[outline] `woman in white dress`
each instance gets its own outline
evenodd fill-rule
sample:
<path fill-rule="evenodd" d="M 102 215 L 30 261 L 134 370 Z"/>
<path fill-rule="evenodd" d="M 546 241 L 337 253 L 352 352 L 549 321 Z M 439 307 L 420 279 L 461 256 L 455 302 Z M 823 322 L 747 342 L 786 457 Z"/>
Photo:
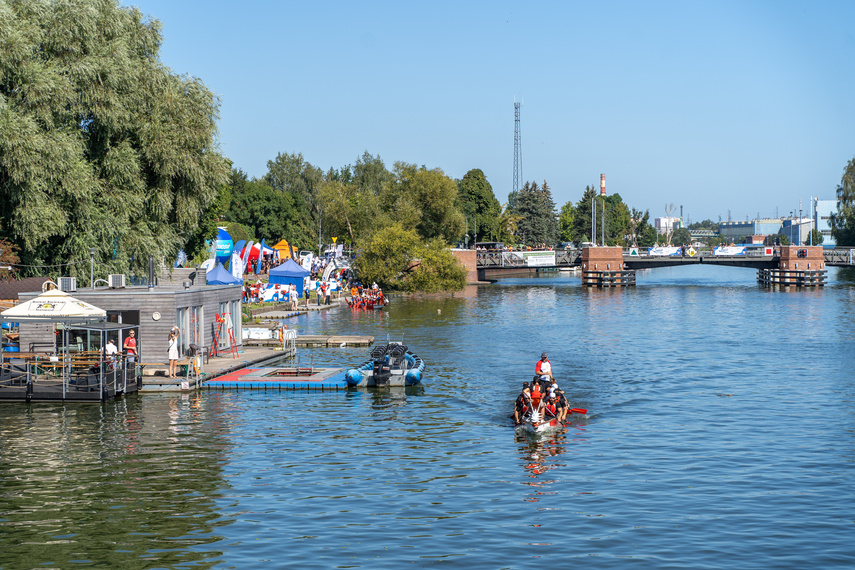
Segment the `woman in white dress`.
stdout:
<path fill-rule="evenodd" d="M 169 369 L 169 378 L 177 378 L 177 364 L 179 356 L 178 349 L 178 341 L 177 336 L 174 332 L 170 332 L 168 349 Z"/>

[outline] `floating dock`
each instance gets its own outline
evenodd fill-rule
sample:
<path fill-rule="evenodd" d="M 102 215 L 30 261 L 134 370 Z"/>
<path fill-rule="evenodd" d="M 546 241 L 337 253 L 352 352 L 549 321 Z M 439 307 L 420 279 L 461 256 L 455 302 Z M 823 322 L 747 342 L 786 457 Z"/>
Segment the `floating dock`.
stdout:
<path fill-rule="evenodd" d="M 238 370 L 204 381 L 201 386 L 203 389 L 216 390 L 292 390 L 343 390 L 349 388 L 345 379 L 345 370 L 340 368 L 283 367 L 271 368 L 248 368 Z"/>

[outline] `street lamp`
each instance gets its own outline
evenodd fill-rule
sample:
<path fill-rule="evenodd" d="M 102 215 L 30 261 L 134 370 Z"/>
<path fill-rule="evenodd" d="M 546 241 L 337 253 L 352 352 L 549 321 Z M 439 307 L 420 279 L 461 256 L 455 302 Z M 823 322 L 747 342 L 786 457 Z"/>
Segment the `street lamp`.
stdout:
<path fill-rule="evenodd" d="M 94 288 L 94 259 L 96 251 L 96 248 L 89 248 L 90 260 L 90 288 Z"/>

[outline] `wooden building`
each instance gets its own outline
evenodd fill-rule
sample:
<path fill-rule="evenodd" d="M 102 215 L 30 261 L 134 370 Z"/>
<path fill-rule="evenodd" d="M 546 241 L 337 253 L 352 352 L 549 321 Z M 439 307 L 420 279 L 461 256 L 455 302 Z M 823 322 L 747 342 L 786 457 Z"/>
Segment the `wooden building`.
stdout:
<path fill-rule="evenodd" d="M 75 298 L 105 310 L 109 322 L 135 326 L 138 345 L 138 362 L 167 362 L 168 337 L 171 329 L 176 325 L 180 330 L 179 340 L 182 356 L 193 343 L 208 352 L 220 327 L 218 346 L 224 350 L 232 338 L 237 346 L 241 344 L 242 287 L 238 285 L 207 285 L 204 272 L 193 269 L 175 269 L 172 273 L 161 276 L 153 287 L 125 285 L 124 276 L 111 276 L 111 286 L 92 288 L 77 288 L 69 281 L 60 278 L 60 286 Z M 60 352 L 63 335 L 57 335 L 56 325 L 45 323 L 22 323 L 19 329 L 21 351 L 40 352 Z M 75 331 L 71 328 L 69 336 L 70 350 L 100 350 L 100 340 L 86 331 Z M 41 290 L 18 294 L 19 301 L 26 301 L 39 295 Z M 114 340 L 121 350 L 125 339 L 120 336 Z"/>

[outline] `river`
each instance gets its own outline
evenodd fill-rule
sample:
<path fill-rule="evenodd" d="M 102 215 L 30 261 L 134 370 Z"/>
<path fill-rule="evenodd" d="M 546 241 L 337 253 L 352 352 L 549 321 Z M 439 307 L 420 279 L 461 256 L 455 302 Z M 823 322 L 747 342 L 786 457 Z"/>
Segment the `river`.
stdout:
<path fill-rule="evenodd" d="M 753 270 L 697 266 L 640 272 L 636 289 L 586 291 L 572 274 L 501 281 L 447 297 L 395 298 L 386 311 L 355 312 L 343 307 L 286 321 L 302 334 L 368 334 L 403 341 L 428 362 L 423 386 L 405 390 L 334 392 L 211 392 L 134 396 L 102 404 L 8 404 L 0 406 L 0 568 L 373 568 L 428 567 L 522 568 L 579 564 L 594 568 L 830 568 L 855 566 L 855 360 L 853 356 L 855 273 L 831 269 L 829 286 L 815 291 L 774 291 L 758 287 Z M 557 378 L 573 406 L 590 410 L 557 435 L 540 441 L 515 436 L 508 417 L 513 400 L 543 351 L 548 352 Z M 367 348 L 300 350 L 302 362 L 347 366 L 364 360 Z"/>

